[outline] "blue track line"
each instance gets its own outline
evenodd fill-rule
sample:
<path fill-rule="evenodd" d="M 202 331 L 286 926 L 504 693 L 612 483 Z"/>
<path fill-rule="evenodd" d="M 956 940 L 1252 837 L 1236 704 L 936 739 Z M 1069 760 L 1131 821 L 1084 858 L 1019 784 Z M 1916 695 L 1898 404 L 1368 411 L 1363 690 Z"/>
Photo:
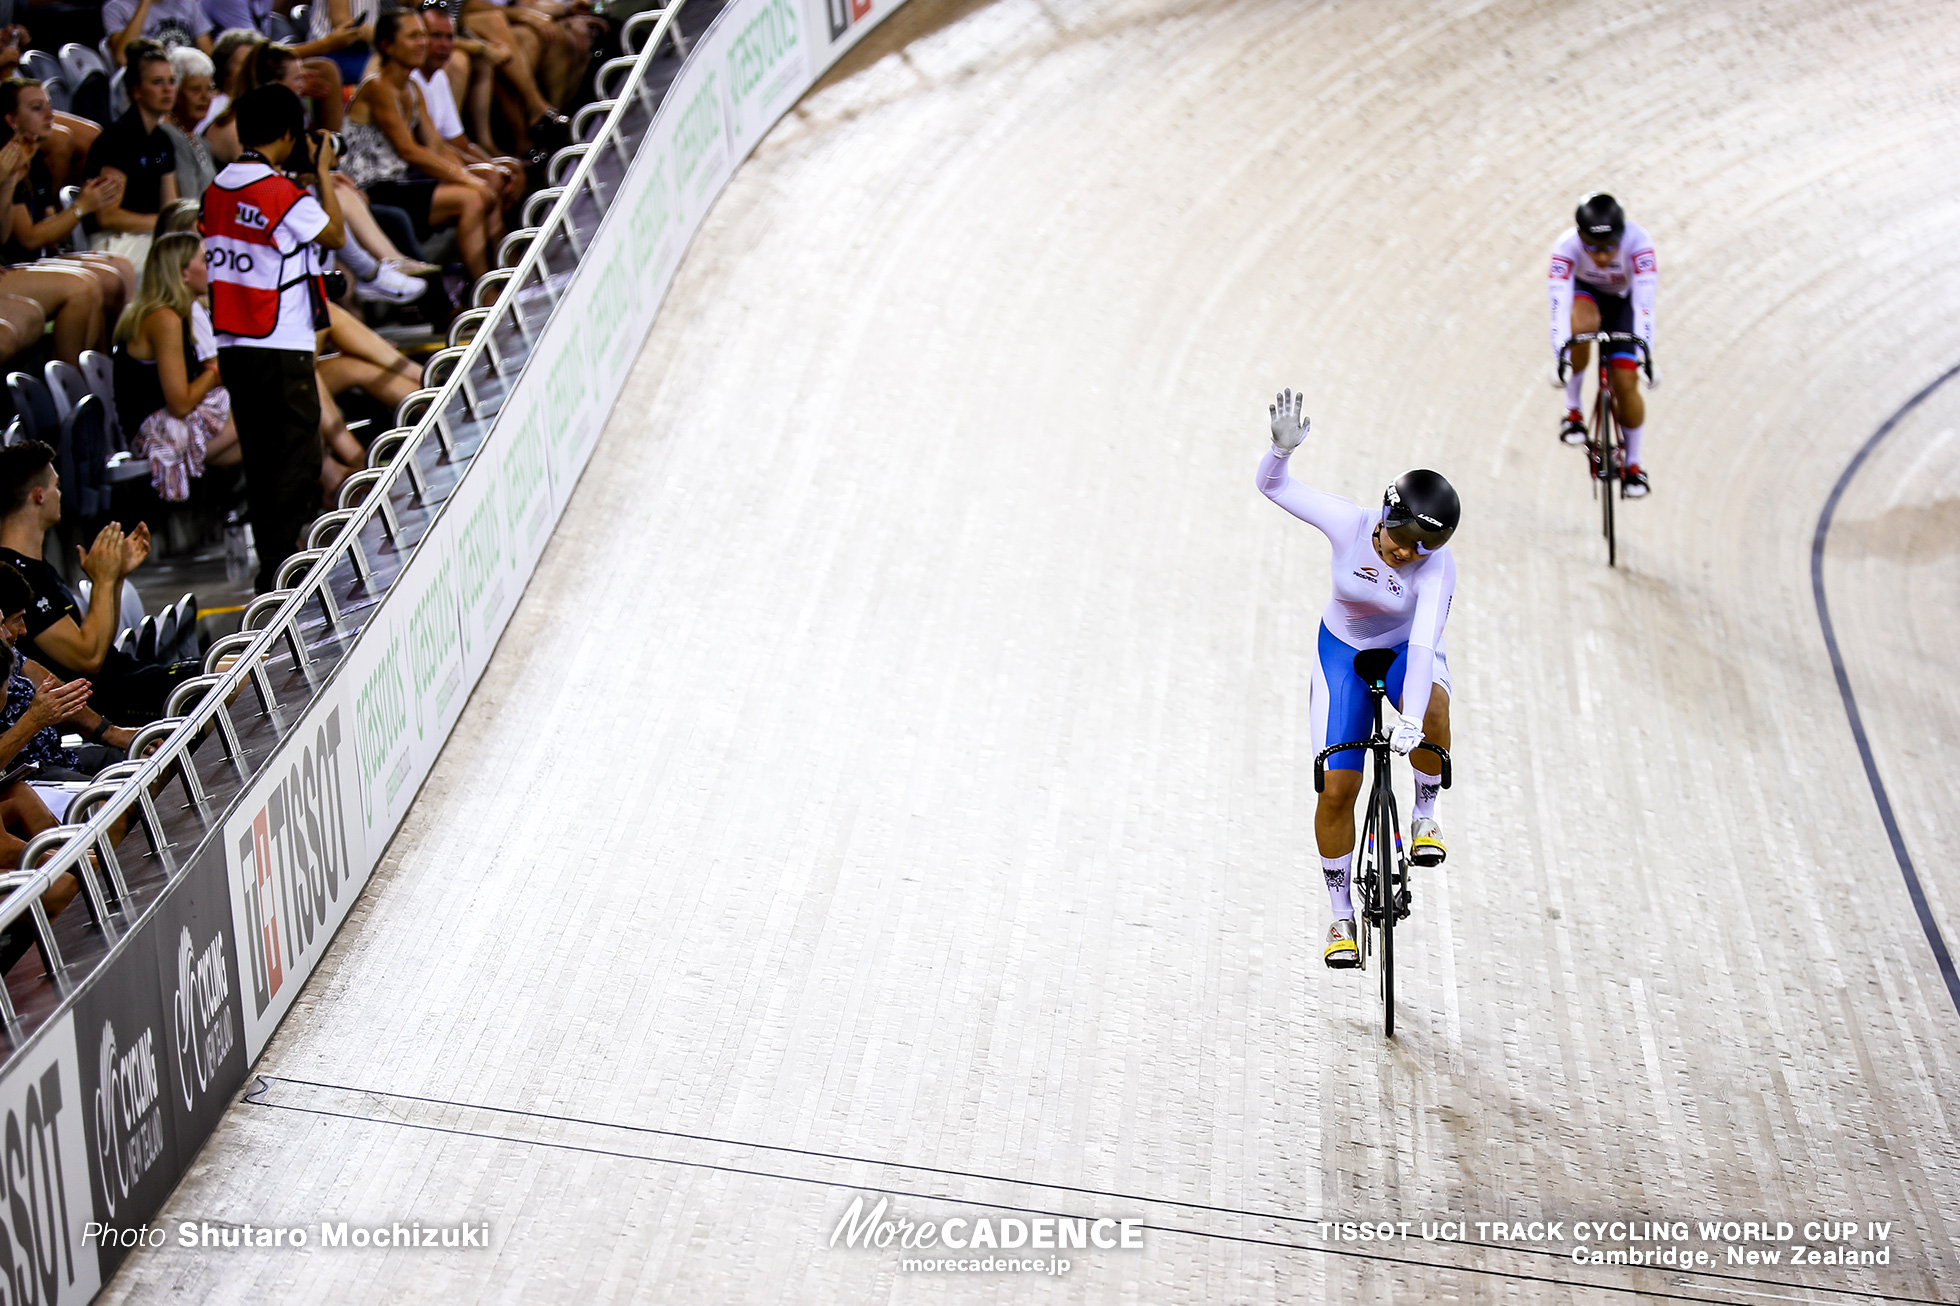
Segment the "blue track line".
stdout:
<path fill-rule="evenodd" d="M 1873 795 L 1912 903 L 1956 1011 L 1960 1013 L 1960 980 L 1951 954 L 1928 905 L 1922 885 L 1901 832 L 1879 771 L 1849 679 L 1830 615 L 1824 580 L 1824 561 L 1827 539 L 1835 510 L 1853 478 L 1869 456 L 1906 416 L 1960 372 L 1958 363 L 1915 394 L 1895 412 L 1867 440 L 1839 477 L 1820 515 L 1813 540 L 1811 566 L 1814 599 L 1839 690 Z"/>

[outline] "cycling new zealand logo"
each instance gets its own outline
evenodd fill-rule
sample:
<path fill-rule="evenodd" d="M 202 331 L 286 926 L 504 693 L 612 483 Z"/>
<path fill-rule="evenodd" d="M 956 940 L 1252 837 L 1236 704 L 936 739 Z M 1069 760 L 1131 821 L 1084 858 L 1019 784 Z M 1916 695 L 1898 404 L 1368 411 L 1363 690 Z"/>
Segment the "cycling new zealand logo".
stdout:
<path fill-rule="evenodd" d="M 196 945 L 189 927 L 181 927 L 176 954 L 177 981 L 170 1005 L 177 1086 L 185 1111 L 195 1110 L 205 1090 L 217 1079 L 218 1071 L 236 1045 L 236 1022 L 231 1013 L 230 973 L 224 956 L 222 935 L 214 932 L 201 950 Z"/>

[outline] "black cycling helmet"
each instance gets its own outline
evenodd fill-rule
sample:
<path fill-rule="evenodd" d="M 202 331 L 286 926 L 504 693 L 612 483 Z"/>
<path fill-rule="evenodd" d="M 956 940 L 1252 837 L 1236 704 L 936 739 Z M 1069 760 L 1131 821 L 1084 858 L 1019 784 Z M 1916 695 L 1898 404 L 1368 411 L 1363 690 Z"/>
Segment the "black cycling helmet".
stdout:
<path fill-rule="evenodd" d="M 1624 231 L 1625 219 L 1621 205 L 1609 194 L 1601 192 L 1587 195 L 1575 209 L 1574 220 L 1581 242 L 1594 247 L 1617 245 Z"/>
<path fill-rule="evenodd" d="M 1388 487 L 1383 496 L 1382 524 L 1398 543 L 1415 547 L 1420 554 L 1433 553 L 1447 543 L 1459 523 L 1460 499 L 1451 484 L 1439 473 L 1426 469 L 1415 469 L 1405 473 Z"/>

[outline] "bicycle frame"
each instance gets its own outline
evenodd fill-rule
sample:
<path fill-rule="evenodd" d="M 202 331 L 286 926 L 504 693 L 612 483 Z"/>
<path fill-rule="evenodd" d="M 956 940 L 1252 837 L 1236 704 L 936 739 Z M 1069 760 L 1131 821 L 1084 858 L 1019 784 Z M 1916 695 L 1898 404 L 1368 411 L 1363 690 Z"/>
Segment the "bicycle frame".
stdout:
<path fill-rule="evenodd" d="M 1382 726 L 1383 704 L 1387 696 L 1386 676 L 1397 655 L 1391 648 L 1358 651 L 1353 665 L 1370 688 L 1372 727 L 1369 739 L 1330 745 L 1315 755 L 1314 784 L 1316 794 L 1324 792 L 1326 759 L 1348 750 L 1363 750 L 1373 757 L 1373 774 L 1364 824 L 1357 845 L 1354 882 L 1363 895 L 1355 929 L 1361 969 L 1367 969 L 1373 936 L 1379 935 L 1381 958 L 1380 971 L 1385 1037 L 1394 1037 L 1393 932 L 1396 921 L 1408 917 L 1411 905 L 1406 854 L 1402 840 L 1390 776 L 1392 749 Z M 1434 753 L 1441 760 L 1440 781 L 1445 790 L 1451 786 L 1451 762 L 1448 750 L 1424 740 L 1416 748 Z"/>
<path fill-rule="evenodd" d="M 1586 444 L 1594 493 L 1602 505 L 1602 530 L 1608 545 L 1609 567 L 1617 564 L 1617 547 L 1614 500 L 1616 490 L 1624 497 L 1621 475 L 1624 469 L 1624 435 L 1610 381 L 1607 345 L 1632 345 L 1638 353 L 1639 365 L 1652 385 L 1652 357 L 1645 340 L 1628 333 L 1591 332 L 1574 335 L 1560 349 L 1557 374 L 1561 383 L 1566 379 L 1572 348 L 1583 343 L 1596 342 L 1597 385 L 1593 413 Z"/>

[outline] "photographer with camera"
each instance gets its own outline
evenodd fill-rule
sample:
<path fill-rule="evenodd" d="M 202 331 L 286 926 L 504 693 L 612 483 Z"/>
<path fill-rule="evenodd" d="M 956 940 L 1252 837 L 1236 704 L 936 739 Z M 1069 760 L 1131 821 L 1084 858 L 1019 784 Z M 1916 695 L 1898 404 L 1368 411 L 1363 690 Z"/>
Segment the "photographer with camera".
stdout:
<path fill-rule="evenodd" d="M 322 453 L 315 331 L 328 323 L 323 249 L 340 249 L 347 235 L 334 185 L 322 185 L 317 198 L 302 183 L 330 172 L 340 144 L 330 132 L 305 133 L 302 101 L 286 86 L 271 83 L 251 89 L 238 101 L 236 119 L 241 155 L 218 174 L 204 194 L 200 226 L 206 238 L 212 306 L 221 375 L 230 397 L 245 468 L 250 519 L 260 562 L 255 589 L 270 591 L 279 563 L 299 549 L 301 533 L 318 512 Z"/>

